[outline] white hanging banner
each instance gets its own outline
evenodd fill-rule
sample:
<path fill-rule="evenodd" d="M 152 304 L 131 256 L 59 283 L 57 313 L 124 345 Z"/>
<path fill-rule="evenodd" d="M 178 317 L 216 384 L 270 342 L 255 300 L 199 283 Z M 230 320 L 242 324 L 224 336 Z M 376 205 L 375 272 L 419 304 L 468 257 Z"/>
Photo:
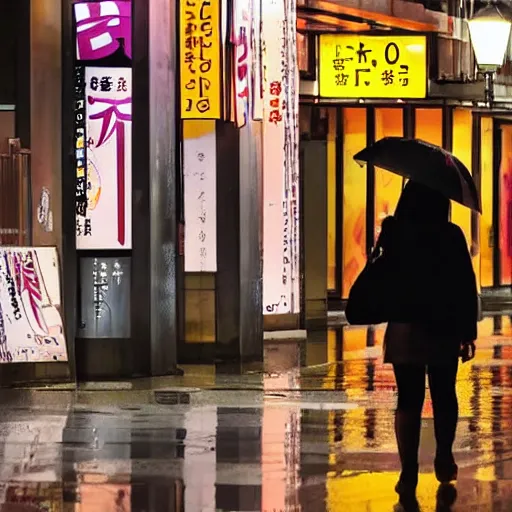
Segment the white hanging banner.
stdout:
<path fill-rule="evenodd" d="M 252 95 L 252 114 L 253 120 L 259 121 L 263 120 L 263 102 L 262 59 L 262 38 L 261 34 L 262 14 L 262 0 L 252 0 Z"/>
<path fill-rule="evenodd" d="M 86 171 L 87 205 L 85 217 L 77 216 L 77 249 L 131 249 L 132 241 L 132 137 L 131 122 L 132 97 L 131 68 L 119 68 L 87 67 L 85 73 L 86 149 Z"/>
<path fill-rule="evenodd" d="M 185 272 L 217 272 L 217 231 L 216 208 L 216 140 L 215 121 L 188 120 L 183 123 L 183 166 L 184 188 L 185 242 Z"/>
<path fill-rule="evenodd" d="M 295 0 L 276 0 L 263 3 L 262 22 L 264 85 L 263 193 L 264 205 L 263 261 L 263 294 L 264 314 L 277 314 L 298 313 L 300 309 L 300 280 L 299 197 L 298 113 L 298 74 L 296 44 L 296 17 Z"/>
<path fill-rule="evenodd" d="M 0 252 L 0 363 L 45 362 L 68 361 L 62 318 L 60 312 L 61 306 L 59 270 L 57 251 L 54 247 L 37 248 L 23 247 L 1 247 Z"/>
<path fill-rule="evenodd" d="M 252 0 L 233 0 L 232 17 L 233 20 L 230 40 L 234 47 L 233 58 L 233 74 L 235 99 L 234 103 L 235 109 L 235 123 L 238 128 L 244 127 L 250 116 L 252 77 Z"/>

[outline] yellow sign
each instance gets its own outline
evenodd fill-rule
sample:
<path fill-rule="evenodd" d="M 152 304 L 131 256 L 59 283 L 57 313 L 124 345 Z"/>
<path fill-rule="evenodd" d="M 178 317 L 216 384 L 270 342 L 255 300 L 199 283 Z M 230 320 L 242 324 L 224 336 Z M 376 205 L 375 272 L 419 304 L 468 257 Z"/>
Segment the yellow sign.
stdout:
<path fill-rule="evenodd" d="M 220 0 L 180 0 L 180 35 L 181 115 L 182 119 L 219 119 L 221 115 L 221 50 L 220 27 Z"/>
<path fill-rule="evenodd" d="M 320 96 L 331 98 L 425 98 L 427 90 L 427 45 L 425 36 L 383 36 L 348 34 L 326 34 L 320 36 L 320 77 Z"/>

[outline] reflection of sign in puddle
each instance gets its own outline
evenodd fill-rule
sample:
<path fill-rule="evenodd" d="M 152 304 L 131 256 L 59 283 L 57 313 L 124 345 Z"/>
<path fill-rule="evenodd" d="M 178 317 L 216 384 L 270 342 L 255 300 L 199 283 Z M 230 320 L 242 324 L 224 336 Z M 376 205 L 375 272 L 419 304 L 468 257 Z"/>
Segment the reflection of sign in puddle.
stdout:
<path fill-rule="evenodd" d="M 303 409 L 320 410 L 351 410 L 359 408 L 359 404 L 355 403 L 324 401 L 323 399 L 313 400 L 309 393 L 307 399 L 300 396 L 300 394 L 294 393 L 290 394 L 274 393 L 266 393 L 264 396 L 265 401 L 271 401 L 273 406 L 277 405 L 283 407 L 291 407 Z"/>
<path fill-rule="evenodd" d="M 275 404 L 284 407 L 299 407 L 300 409 L 315 410 L 353 410 L 359 408 L 359 405 L 354 403 L 328 402 L 320 402 L 284 401 L 280 401 Z"/>
<path fill-rule="evenodd" d="M 264 394 L 265 399 L 268 398 L 280 399 L 281 398 L 286 398 L 286 395 L 284 394 L 274 393 Z"/>

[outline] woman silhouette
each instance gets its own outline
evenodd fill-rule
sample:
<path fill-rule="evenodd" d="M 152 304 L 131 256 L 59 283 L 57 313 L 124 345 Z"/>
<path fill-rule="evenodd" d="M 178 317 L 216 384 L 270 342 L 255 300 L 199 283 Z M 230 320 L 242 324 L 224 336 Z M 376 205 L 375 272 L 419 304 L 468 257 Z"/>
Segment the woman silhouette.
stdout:
<path fill-rule="evenodd" d="M 435 468 L 436 477 L 443 484 L 456 479 L 458 470 L 452 451 L 458 418 L 458 405 L 456 393 L 456 379 L 459 357 L 466 361 L 474 357 L 477 332 L 478 301 L 476 281 L 465 238 L 460 228 L 449 222 L 450 201 L 437 192 L 421 185 L 409 181 L 403 191 L 394 216 L 384 220 L 381 238 L 384 253 L 392 260 L 397 271 L 396 286 L 390 292 L 390 299 L 407 306 L 406 323 L 390 322 L 385 333 L 384 361 L 393 365 L 398 391 L 398 401 L 395 419 L 395 430 L 402 470 L 396 490 L 400 496 L 414 496 L 418 480 L 418 454 L 421 425 L 421 416 L 425 394 L 425 377 L 427 373 L 433 406 L 436 443 Z"/>

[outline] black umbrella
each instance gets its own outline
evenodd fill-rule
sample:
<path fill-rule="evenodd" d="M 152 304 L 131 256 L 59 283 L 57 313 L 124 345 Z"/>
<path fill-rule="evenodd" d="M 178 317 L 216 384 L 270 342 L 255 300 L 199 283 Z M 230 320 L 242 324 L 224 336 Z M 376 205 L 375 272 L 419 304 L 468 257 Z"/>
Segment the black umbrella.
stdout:
<path fill-rule="evenodd" d="M 479 194 L 470 172 L 462 162 L 455 156 L 439 147 L 417 139 L 407 139 L 399 137 L 385 137 L 364 149 L 355 155 L 354 159 L 361 165 L 368 163 L 417 182 L 436 190 L 451 199 L 471 209 L 481 213 L 481 206 Z"/>

